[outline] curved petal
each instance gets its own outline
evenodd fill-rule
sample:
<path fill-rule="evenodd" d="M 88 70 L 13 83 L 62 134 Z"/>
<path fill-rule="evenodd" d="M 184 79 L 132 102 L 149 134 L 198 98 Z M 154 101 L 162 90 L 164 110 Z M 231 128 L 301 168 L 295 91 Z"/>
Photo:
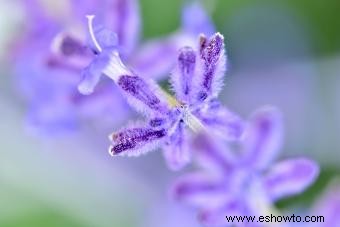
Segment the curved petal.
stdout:
<path fill-rule="evenodd" d="M 79 92 L 86 95 L 91 94 L 94 90 L 95 87 L 98 83 L 102 74 L 104 69 L 106 68 L 110 61 L 110 56 L 106 53 L 101 53 L 100 55 L 96 56 L 96 57 L 89 66 L 82 71 L 82 80 L 78 86 L 78 88 Z"/>
<path fill-rule="evenodd" d="M 199 73 L 197 73 L 195 82 L 198 89 L 197 92 L 197 97 L 198 101 L 204 101 L 209 97 L 216 98 L 222 88 L 223 84 L 223 80 L 226 70 L 226 57 L 224 47 L 224 37 L 220 33 L 216 33 L 208 39 L 204 36 L 200 36 L 200 54 L 199 69 Z"/>
<path fill-rule="evenodd" d="M 211 19 L 205 10 L 202 5 L 197 2 L 195 2 L 184 6 L 184 7 L 182 11 L 182 27 L 183 31 L 189 33 L 194 36 L 197 36 L 201 34 L 204 34 L 208 36 L 212 36 L 215 31 L 214 25 Z"/>
<path fill-rule="evenodd" d="M 262 170 L 268 167 L 268 166 L 273 160 L 277 155 L 282 144 L 283 130 L 283 126 L 281 113 L 277 109 L 270 107 L 265 107 L 255 112 L 251 118 L 248 126 L 245 133 L 244 144 L 246 159 L 245 161 L 246 165 L 251 166 L 258 170 Z"/>
<path fill-rule="evenodd" d="M 177 58 L 177 64 L 174 72 L 172 73 L 171 78 L 171 82 L 172 88 L 174 91 L 178 99 L 185 103 L 191 103 L 191 98 L 193 92 L 192 80 L 194 76 L 195 72 L 196 62 L 196 52 L 190 47 L 184 47 L 179 50 L 179 54 Z"/>
<path fill-rule="evenodd" d="M 163 128 L 159 129 L 149 128 L 151 127 L 145 127 L 141 126 L 141 127 L 135 126 L 137 127 L 126 128 L 114 133 L 109 136 L 111 143 L 109 150 L 110 155 L 115 156 L 113 155 L 132 156 L 138 156 L 142 154 L 152 150 L 156 148 L 159 142 L 167 135 L 167 131 Z"/>
<path fill-rule="evenodd" d="M 319 167 L 315 162 L 305 158 L 299 158 L 297 159 L 293 159 L 282 161 L 272 167 L 264 177 L 263 180 L 264 186 L 270 198 L 274 201 L 281 199 L 281 198 L 301 193 L 315 181 L 319 173 Z"/>

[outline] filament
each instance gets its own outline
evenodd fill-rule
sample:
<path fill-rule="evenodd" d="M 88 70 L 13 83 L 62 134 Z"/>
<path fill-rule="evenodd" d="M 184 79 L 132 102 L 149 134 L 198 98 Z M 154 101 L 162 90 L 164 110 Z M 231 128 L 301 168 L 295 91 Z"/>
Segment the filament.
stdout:
<path fill-rule="evenodd" d="M 88 27 L 91 38 L 95 46 L 99 52 L 102 52 L 102 49 L 99 44 L 95 36 L 93 28 L 93 19 L 96 17 L 93 15 L 87 15 L 86 17 L 88 20 Z"/>

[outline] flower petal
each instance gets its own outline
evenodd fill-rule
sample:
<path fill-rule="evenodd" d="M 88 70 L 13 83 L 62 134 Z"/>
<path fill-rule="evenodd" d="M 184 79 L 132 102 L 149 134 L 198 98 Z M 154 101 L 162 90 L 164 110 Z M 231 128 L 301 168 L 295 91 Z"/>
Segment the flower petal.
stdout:
<path fill-rule="evenodd" d="M 223 176 L 230 173 L 233 169 L 235 160 L 230 151 L 224 146 L 210 136 L 206 134 L 198 134 L 194 140 L 194 148 L 196 153 L 195 157 L 196 157 L 200 165 L 208 170 Z"/>
<path fill-rule="evenodd" d="M 225 227 L 230 226 L 230 227 L 239 224 L 236 220 L 232 221 L 227 219 L 226 217 L 243 216 L 245 215 L 244 208 L 244 204 L 236 199 L 232 200 L 227 201 L 220 207 L 209 209 L 203 209 L 199 214 L 199 219 L 202 224 L 213 227 L 214 226 L 218 227 L 225 226 Z M 252 226 L 248 222 L 246 226 Z"/>
<path fill-rule="evenodd" d="M 162 114 L 166 114 L 169 110 L 167 97 L 158 85 L 151 79 L 147 80 L 140 77 L 126 68 L 126 66 L 122 63 L 118 52 L 114 51 L 109 51 L 108 57 L 109 59 L 109 63 L 105 65 L 107 66 L 101 71 L 106 75 L 112 79 L 118 86 L 122 92 L 127 98 L 130 105 L 139 111 L 147 114 L 148 113 L 153 115 Z"/>
<path fill-rule="evenodd" d="M 137 74 L 150 78 L 155 79 L 164 79 L 174 67 L 176 61 L 175 60 L 177 56 L 179 47 L 178 43 L 176 39 L 170 37 L 166 39 L 158 39 L 150 41 L 142 45 L 129 59 L 129 63 L 131 67 L 135 70 Z"/>
<path fill-rule="evenodd" d="M 220 136 L 225 139 L 230 140 L 240 139 L 243 134 L 245 125 L 243 121 L 240 117 L 233 113 L 225 107 L 224 107 L 216 100 L 214 99 L 209 102 L 208 108 L 201 108 L 199 112 L 199 117 L 204 125 L 211 129 L 212 132 Z"/>
<path fill-rule="evenodd" d="M 117 84 L 123 91 L 126 95 L 131 105 L 141 112 L 150 112 L 154 113 L 154 112 L 162 114 L 166 114 L 169 110 L 163 94 L 159 87 L 151 81 L 144 80 L 140 77 L 135 75 L 123 75 L 119 77 Z"/>
<path fill-rule="evenodd" d="M 115 0 L 111 1 L 108 1 L 106 6 L 108 11 L 105 15 L 106 26 L 118 35 L 119 44 L 124 52 L 120 52 L 124 57 L 129 56 L 134 49 L 139 40 L 140 30 L 141 25 L 140 24 L 141 19 L 139 13 L 139 8 L 138 1 L 134 0 Z"/>
<path fill-rule="evenodd" d="M 191 103 L 191 96 L 193 92 L 192 81 L 193 78 L 195 73 L 196 61 L 196 54 L 194 50 L 190 47 L 182 47 L 184 48 L 180 49 L 176 68 L 174 73 L 172 73 L 171 78 L 171 83 L 174 91 L 175 91 L 177 98 L 183 102 L 187 103 Z"/>
<path fill-rule="evenodd" d="M 197 2 L 196 2 L 189 4 L 184 7 L 182 13 L 182 29 L 186 32 L 192 34 L 193 36 L 197 36 L 201 34 L 204 34 L 209 36 L 214 34 L 215 29 L 211 19 L 205 10 L 202 6 L 202 5 Z"/>
<path fill-rule="evenodd" d="M 83 81 L 79 84 L 78 89 L 81 93 L 86 94 L 92 93 L 94 88 L 99 81 L 101 75 L 104 74 L 113 80 L 121 90 L 122 94 L 125 95 L 132 107 L 144 113 L 155 114 L 156 113 L 165 114 L 169 111 L 168 106 L 167 97 L 161 89 L 151 80 L 145 80 L 132 72 L 123 64 L 117 51 L 109 49 L 108 50 L 104 49 L 95 59 L 83 72 Z"/>
<path fill-rule="evenodd" d="M 189 163 L 191 159 L 191 154 L 189 146 L 188 148 L 189 143 L 188 139 L 188 135 L 186 135 L 184 127 L 184 124 L 180 122 L 174 133 L 171 135 L 164 148 L 164 155 L 168 165 L 170 169 L 174 170 L 178 170 L 182 168 L 187 164 Z"/>
<path fill-rule="evenodd" d="M 251 119 L 245 135 L 244 142 L 244 146 L 246 158 L 246 165 L 251 166 L 258 170 L 262 170 L 266 168 L 276 157 L 279 150 L 281 148 L 283 132 L 283 126 L 281 113 L 277 109 L 270 107 L 266 107 L 256 111 L 253 115 Z"/>
<path fill-rule="evenodd" d="M 88 67 L 83 70 L 82 75 L 82 80 L 78 86 L 78 88 L 79 92 L 86 95 L 91 94 L 94 90 L 95 87 L 98 83 L 102 74 L 104 69 L 106 68 L 110 61 L 110 57 L 109 57 L 108 53 L 101 53 L 101 54 L 96 56 L 96 57 Z"/>
<path fill-rule="evenodd" d="M 156 129 L 148 127 L 134 127 L 130 128 L 124 129 L 110 135 L 109 138 L 112 144 L 110 147 L 109 152 L 113 157 L 113 155 L 134 156 L 138 156 L 146 152 L 153 150 L 157 145 L 160 141 L 162 139 L 167 135 L 167 131 L 163 128 L 159 129 Z"/>
<path fill-rule="evenodd" d="M 106 0 L 102 1 L 92 0 L 72 0 L 73 12 L 74 10 L 79 18 L 83 18 L 87 15 L 98 15 L 98 18 L 101 24 L 105 24 L 106 27 L 112 31 L 117 34 L 118 38 L 119 44 L 124 52 L 119 52 L 125 57 L 130 55 L 135 48 L 140 36 L 140 23 L 141 19 L 139 13 L 139 6 L 137 0 Z"/>
<path fill-rule="evenodd" d="M 339 217 L 340 209 L 340 189 L 338 180 L 337 178 L 336 182 L 332 183 L 318 200 L 311 212 L 311 215 L 318 217 L 324 216 L 324 221 L 322 225 L 320 226 L 340 226 L 340 215 Z M 321 225 L 316 225 L 319 226 Z"/>
<path fill-rule="evenodd" d="M 85 43 L 78 38 L 70 34 L 63 32 L 62 32 L 55 37 L 52 44 L 52 50 L 57 53 L 63 56 L 64 57 L 74 57 L 88 58 L 92 57 L 92 54 L 90 50 L 86 47 Z"/>
<path fill-rule="evenodd" d="M 174 184 L 171 190 L 171 193 L 174 198 L 191 206 L 202 208 L 203 207 L 214 207 L 219 206 L 223 204 L 226 192 L 224 186 L 220 183 L 219 179 L 215 179 L 208 175 L 201 173 L 191 173 L 193 174 L 188 174 L 178 179 Z"/>
<path fill-rule="evenodd" d="M 269 196 L 273 201 L 275 201 L 285 197 L 301 193 L 315 181 L 319 173 L 319 167 L 315 162 L 305 158 L 296 158 L 298 159 L 293 159 L 282 161 L 272 167 L 264 177 L 263 182 Z"/>
<path fill-rule="evenodd" d="M 102 25 L 97 25 L 94 29 L 94 35 L 96 38 L 96 40 L 101 48 L 104 49 L 108 50 L 109 49 L 113 50 L 118 49 L 119 44 L 118 35 L 111 30 L 108 29 Z M 97 51 L 97 49 L 91 38 L 90 45 L 91 49 L 95 52 Z"/>
<path fill-rule="evenodd" d="M 223 79 L 226 69 L 226 59 L 224 47 L 224 37 L 220 33 L 216 33 L 208 39 L 204 36 L 201 36 L 200 41 L 200 72 L 195 81 L 198 87 L 197 98 L 200 101 L 202 101 L 209 97 L 216 97 L 220 91 L 223 85 Z"/>

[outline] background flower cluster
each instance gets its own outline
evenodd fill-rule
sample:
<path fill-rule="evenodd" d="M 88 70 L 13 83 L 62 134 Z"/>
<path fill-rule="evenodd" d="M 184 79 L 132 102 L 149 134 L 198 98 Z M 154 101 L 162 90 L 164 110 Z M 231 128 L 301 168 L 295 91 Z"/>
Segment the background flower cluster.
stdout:
<path fill-rule="evenodd" d="M 327 22 L 328 30 L 321 30 L 324 21 L 332 21 L 332 6 L 322 21 L 319 17 L 316 3 L 302 10 L 295 3 L 246 3 L 242 4 L 213 2 L 160 3 L 134 0 L 72 1 L 55 2 L 35 0 L 4 2 L 4 16 L 7 8 L 16 12 L 17 17 L 10 15 L 4 28 L 4 45 L 1 64 L 6 75 L 1 81 L 0 103 L 3 114 L 1 177 L 3 184 L 4 211 L 0 218 L 4 226 L 202 226 L 227 226 L 225 215 L 307 214 L 324 215 L 327 221 L 314 226 L 339 226 L 336 214 L 340 205 L 336 177 L 338 160 L 336 133 L 338 128 L 337 109 L 337 54 L 336 28 Z M 109 154 L 105 152 L 110 141 Z M 118 157 L 128 155 L 140 158 Z M 225 4 L 231 7 L 226 11 Z M 162 151 L 165 163 L 161 158 Z"/>

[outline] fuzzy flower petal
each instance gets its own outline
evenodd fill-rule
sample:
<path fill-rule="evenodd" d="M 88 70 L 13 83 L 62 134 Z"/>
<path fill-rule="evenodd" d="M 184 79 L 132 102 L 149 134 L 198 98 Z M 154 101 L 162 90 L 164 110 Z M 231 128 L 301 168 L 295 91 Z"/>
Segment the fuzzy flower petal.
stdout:
<path fill-rule="evenodd" d="M 192 81 L 195 73 L 196 61 L 196 54 L 194 50 L 190 47 L 183 47 L 183 48 L 179 50 L 178 60 L 176 68 L 174 73 L 172 73 L 171 80 L 172 86 L 174 91 L 175 91 L 177 98 L 183 102 L 187 103 L 191 101 L 191 98 L 193 91 Z"/>
<path fill-rule="evenodd" d="M 313 183 L 316 179 L 319 173 L 319 167 L 315 162 L 305 158 L 297 158 L 299 159 L 294 159 L 282 161 L 274 165 L 264 177 L 264 184 L 268 193 L 269 197 L 274 201 L 278 200 L 283 197 L 294 195 L 302 192 Z"/>
<path fill-rule="evenodd" d="M 153 113 L 155 112 L 165 114 L 169 111 L 167 104 L 161 90 L 154 84 L 150 81 L 143 80 L 141 77 L 134 75 L 121 75 L 118 80 L 117 85 L 123 90 L 132 106 L 141 111 L 142 112 L 149 112 Z"/>
<path fill-rule="evenodd" d="M 132 128 L 124 129 L 114 133 L 110 135 L 109 139 L 110 139 L 112 144 L 109 150 L 109 152 L 112 156 L 115 155 L 138 156 L 146 152 L 151 150 L 156 147 L 157 143 L 158 142 L 165 137 L 167 133 L 165 129 L 156 129 L 148 127 L 134 127 Z"/>
<path fill-rule="evenodd" d="M 196 79 L 196 83 L 198 88 L 197 99 L 202 101 L 209 97 L 216 97 L 220 91 L 223 85 L 223 78 L 226 71 L 226 59 L 224 47 L 224 37 L 220 33 L 216 33 L 208 39 L 204 36 L 200 36 L 200 75 L 198 75 Z"/>

